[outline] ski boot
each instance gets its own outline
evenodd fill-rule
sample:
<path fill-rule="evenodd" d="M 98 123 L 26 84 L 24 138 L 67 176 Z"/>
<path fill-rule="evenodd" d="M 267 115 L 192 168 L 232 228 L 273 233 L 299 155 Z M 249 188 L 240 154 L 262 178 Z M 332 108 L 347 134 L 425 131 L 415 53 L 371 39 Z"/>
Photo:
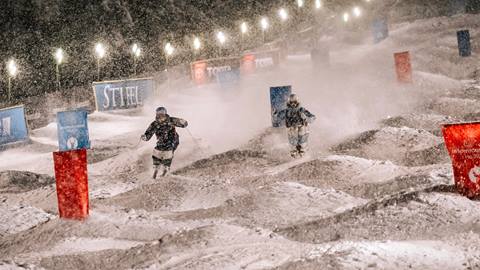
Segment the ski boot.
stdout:
<path fill-rule="evenodd" d="M 290 154 L 292 158 L 297 158 L 299 154 L 300 153 L 296 150 L 292 150 L 291 152 L 290 150 Z"/>
<path fill-rule="evenodd" d="M 298 156 L 300 157 L 304 157 L 306 153 L 304 148 L 300 145 L 296 145 L 298 146 L 295 148 L 297 148 Z"/>
<path fill-rule="evenodd" d="M 164 177 L 168 175 L 170 170 L 170 167 L 166 166 L 163 166 L 163 171 L 161 176 Z"/>

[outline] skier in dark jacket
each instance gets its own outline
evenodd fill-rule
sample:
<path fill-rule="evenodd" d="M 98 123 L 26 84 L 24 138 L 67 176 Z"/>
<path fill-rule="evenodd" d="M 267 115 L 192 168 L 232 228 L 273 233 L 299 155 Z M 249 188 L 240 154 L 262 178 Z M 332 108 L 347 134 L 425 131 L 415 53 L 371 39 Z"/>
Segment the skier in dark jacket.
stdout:
<path fill-rule="evenodd" d="M 156 119 L 150 125 L 146 131 L 141 137 L 142 140 L 146 141 L 150 140 L 153 135 L 156 135 L 157 141 L 156 147 L 154 148 L 152 156 L 154 168 L 153 178 L 155 179 L 159 171 L 161 172 L 161 176 L 167 175 L 170 169 L 175 151 L 179 144 L 179 136 L 176 131 L 176 127 L 185 128 L 189 125 L 186 120 L 179 118 L 171 117 L 167 114 L 167 110 L 163 107 L 156 108 Z"/>
<path fill-rule="evenodd" d="M 275 113 L 278 118 L 284 120 L 287 128 L 288 128 L 288 136 L 289 142 L 292 147 L 291 152 L 291 156 L 294 157 L 302 156 L 305 154 L 309 135 L 308 124 L 312 123 L 316 118 L 316 117 L 303 107 L 301 105 L 298 98 L 295 94 L 289 96 L 287 103 L 287 108 Z"/>

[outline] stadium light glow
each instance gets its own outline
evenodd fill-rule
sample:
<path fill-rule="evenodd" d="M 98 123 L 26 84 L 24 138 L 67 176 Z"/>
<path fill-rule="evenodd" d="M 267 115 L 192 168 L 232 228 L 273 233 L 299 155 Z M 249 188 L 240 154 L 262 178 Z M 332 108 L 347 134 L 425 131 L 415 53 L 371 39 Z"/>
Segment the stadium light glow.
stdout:
<path fill-rule="evenodd" d="M 315 0 L 315 7 L 317 10 L 321 8 L 322 6 L 321 0 Z"/>
<path fill-rule="evenodd" d="M 221 45 L 225 44 L 226 40 L 226 38 L 225 34 L 221 31 L 219 31 L 216 36 L 218 40 Z"/>
<path fill-rule="evenodd" d="M 134 43 L 136 44 L 133 44 L 132 48 L 132 52 L 133 56 L 138 58 L 138 56 L 139 58 L 141 54 L 141 50 L 139 46 L 137 45 L 139 44 Z"/>
<path fill-rule="evenodd" d="M 201 42 L 199 38 L 197 37 L 195 37 L 193 41 L 193 47 L 195 51 L 197 51 L 201 49 Z"/>
<path fill-rule="evenodd" d="M 101 59 L 105 57 L 106 51 L 104 45 L 101 43 L 97 43 L 95 47 L 95 52 L 97 56 L 97 58 Z"/>
<path fill-rule="evenodd" d="M 353 13 L 355 17 L 360 17 L 362 13 L 360 8 L 358 7 L 354 7 L 353 9 Z"/>
<path fill-rule="evenodd" d="M 18 68 L 16 64 L 15 60 L 12 59 L 7 62 L 7 68 L 8 74 L 10 77 L 14 77 L 16 76 L 18 72 Z"/>
<path fill-rule="evenodd" d="M 279 16 L 282 21 L 286 21 L 288 18 L 288 14 L 286 10 L 287 9 L 281 8 L 278 13 Z"/>
<path fill-rule="evenodd" d="M 56 60 L 57 65 L 62 64 L 62 63 L 64 59 L 64 54 L 62 49 L 60 48 L 58 48 L 55 52 L 54 56 Z"/>
<path fill-rule="evenodd" d="M 246 34 L 248 30 L 248 26 L 246 22 L 242 22 L 240 26 L 240 29 L 242 34 Z"/>
<path fill-rule="evenodd" d="M 343 18 L 344 22 L 348 22 L 350 18 L 349 14 L 348 13 L 344 13 L 343 16 Z"/>
<path fill-rule="evenodd" d="M 263 31 L 267 30 L 269 26 L 269 23 L 267 18 L 265 17 L 264 17 L 260 20 L 260 24 Z"/>
<path fill-rule="evenodd" d="M 173 54 L 175 50 L 173 46 L 172 46 L 170 42 L 167 42 L 165 46 L 164 50 L 167 56 L 171 56 Z"/>
<path fill-rule="evenodd" d="M 297 0 L 297 5 L 300 9 L 301 8 L 304 6 L 304 0 Z"/>

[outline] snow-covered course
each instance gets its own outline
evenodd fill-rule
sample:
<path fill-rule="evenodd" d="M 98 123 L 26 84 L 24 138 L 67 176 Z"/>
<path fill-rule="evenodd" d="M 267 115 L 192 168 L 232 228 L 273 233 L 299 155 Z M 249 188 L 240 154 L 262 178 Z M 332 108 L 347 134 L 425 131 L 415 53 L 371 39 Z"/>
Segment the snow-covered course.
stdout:
<path fill-rule="evenodd" d="M 152 105 L 137 113 L 94 113 L 88 117 L 93 149 L 89 151 L 89 180 L 91 216 L 83 222 L 58 219 L 51 152 L 56 150 L 56 124 L 32 131 L 33 144 L 0 152 L 0 269 L 305 269 L 480 269 L 480 204 L 454 193 L 451 168 L 440 132 L 441 123 L 476 119 L 479 112 L 480 83 L 468 77 L 480 60 L 477 48 L 471 58 L 463 60 L 456 59 L 456 29 L 468 27 L 478 29 L 480 16 L 464 15 L 451 18 L 437 18 L 394 26 L 389 39 L 377 45 L 340 45 L 332 49 L 331 69 L 314 69 L 307 56 L 290 57 L 280 68 L 243 79 L 235 89 L 226 90 L 214 85 L 165 92 Z M 269 86 L 291 84 L 309 110 L 317 115 L 317 120 L 312 126 L 310 154 L 302 159 L 289 159 L 285 131 L 270 129 Z M 190 120 L 189 130 L 179 129 L 181 144 L 176 156 L 172 175 L 158 180 L 151 180 L 151 151 L 155 142 L 139 143 L 139 138 L 152 119 L 154 108 L 160 105 L 166 106 L 170 114 Z M 413 85 L 400 85 L 395 82 L 392 53 L 411 49 L 415 71 Z M 473 39 L 479 34 L 472 30 Z"/>

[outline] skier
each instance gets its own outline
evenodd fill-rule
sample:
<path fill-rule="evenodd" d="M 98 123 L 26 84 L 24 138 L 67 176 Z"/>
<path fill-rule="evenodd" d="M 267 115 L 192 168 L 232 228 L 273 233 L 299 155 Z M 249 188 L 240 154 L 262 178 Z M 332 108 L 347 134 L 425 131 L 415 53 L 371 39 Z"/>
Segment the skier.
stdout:
<path fill-rule="evenodd" d="M 179 118 L 171 117 L 167 114 L 167 110 L 163 107 L 156 108 L 156 119 L 150 125 L 146 131 L 141 137 L 142 140 L 147 141 L 155 134 L 157 138 L 157 144 L 153 151 L 152 157 L 154 169 L 153 179 L 156 179 L 158 173 L 160 170 L 162 176 L 166 176 L 170 169 L 175 151 L 179 144 L 179 136 L 176 131 L 176 127 L 185 128 L 189 125 L 186 120 Z"/>
<path fill-rule="evenodd" d="M 290 152 L 291 156 L 295 158 L 299 156 L 302 157 L 305 153 L 308 141 L 309 132 L 308 128 L 308 124 L 313 122 L 317 118 L 303 107 L 301 105 L 298 98 L 296 94 L 291 94 L 288 99 L 287 104 L 287 108 L 278 112 L 274 112 L 279 119 L 284 120 L 288 129 L 288 138 L 292 148 Z"/>

